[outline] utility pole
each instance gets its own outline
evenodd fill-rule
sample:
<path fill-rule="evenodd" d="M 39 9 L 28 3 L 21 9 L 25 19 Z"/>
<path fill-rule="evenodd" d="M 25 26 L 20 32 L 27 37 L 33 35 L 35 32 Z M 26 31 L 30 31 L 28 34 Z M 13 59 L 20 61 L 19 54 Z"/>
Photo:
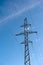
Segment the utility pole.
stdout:
<path fill-rule="evenodd" d="M 30 34 L 37 33 L 37 31 L 29 31 L 28 29 L 29 25 L 31 28 L 31 24 L 28 24 L 27 19 L 26 17 L 24 20 L 24 25 L 21 25 L 21 27 L 24 27 L 24 32 L 17 34 L 16 35 L 16 36 L 23 35 L 24 35 L 24 42 L 20 43 L 23 44 L 24 44 L 24 65 L 31 65 L 30 61 L 30 57 L 29 48 L 29 44 L 27 43 L 32 43 L 32 41 L 28 41 L 28 35 Z"/>

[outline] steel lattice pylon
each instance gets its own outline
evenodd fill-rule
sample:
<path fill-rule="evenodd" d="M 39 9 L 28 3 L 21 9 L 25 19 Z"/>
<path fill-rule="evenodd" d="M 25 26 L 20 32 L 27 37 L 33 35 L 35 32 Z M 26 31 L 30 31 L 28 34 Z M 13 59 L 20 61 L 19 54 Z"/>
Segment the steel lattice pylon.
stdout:
<path fill-rule="evenodd" d="M 23 35 L 24 35 L 24 42 L 20 43 L 23 44 L 24 44 L 24 65 L 31 65 L 30 61 L 30 57 L 29 48 L 29 44 L 27 43 L 32 43 L 32 41 L 28 41 L 28 34 L 37 33 L 37 31 L 30 31 L 29 32 L 28 27 L 32 25 L 30 24 L 28 24 L 27 19 L 26 17 L 24 20 L 24 25 L 21 25 L 21 27 L 24 27 L 24 32 L 22 33 L 16 34 L 16 36 Z"/>
<path fill-rule="evenodd" d="M 25 41 L 24 46 L 25 44 L 24 48 L 25 52 L 24 53 L 24 65 L 31 65 L 30 62 L 30 56 L 29 51 L 28 40 L 28 27 L 27 18 L 25 18 L 24 23 L 24 41 L 25 39 L 24 43 Z"/>

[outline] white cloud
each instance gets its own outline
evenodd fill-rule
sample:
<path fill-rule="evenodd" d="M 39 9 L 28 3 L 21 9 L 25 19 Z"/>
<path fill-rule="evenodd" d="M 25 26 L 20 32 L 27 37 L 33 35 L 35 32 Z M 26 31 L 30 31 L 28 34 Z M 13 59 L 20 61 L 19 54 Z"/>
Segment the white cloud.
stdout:
<path fill-rule="evenodd" d="M 29 5 L 26 6 L 19 10 L 18 12 L 14 13 L 13 13 L 2 20 L 1 19 L 0 23 L 3 23 L 7 20 L 11 18 L 19 15 L 25 12 L 30 10 L 35 7 L 41 3 L 41 1 L 39 1 L 35 3 L 29 6 Z"/>

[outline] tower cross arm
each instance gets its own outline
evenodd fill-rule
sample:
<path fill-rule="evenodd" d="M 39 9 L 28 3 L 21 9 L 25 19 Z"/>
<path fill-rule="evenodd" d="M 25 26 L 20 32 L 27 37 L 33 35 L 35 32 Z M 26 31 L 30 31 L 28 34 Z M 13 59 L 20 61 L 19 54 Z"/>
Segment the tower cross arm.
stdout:
<path fill-rule="evenodd" d="M 32 41 L 28 41 L 28 43 L 34 43 Z M 25 42 L 21 42 L 20 44 L 25 44 Z"/>
<path fill-rule="evenodd" d="M 29 25 L 27 26 L 31 26 L 31 24 L 26 24 L 24 25 L 19 26 L 22 27 Z"/>
<path fill-rule="evenodd" d="M 16 34 L 16 36 L 23 35 L 25 33 L 18 33 L 20 34 Z"/>
<path fill-rule="evenodd" d="M 30 31 L 27 33 L 32 34 L 36 33 L 37 35 L 37 31 Z"/>

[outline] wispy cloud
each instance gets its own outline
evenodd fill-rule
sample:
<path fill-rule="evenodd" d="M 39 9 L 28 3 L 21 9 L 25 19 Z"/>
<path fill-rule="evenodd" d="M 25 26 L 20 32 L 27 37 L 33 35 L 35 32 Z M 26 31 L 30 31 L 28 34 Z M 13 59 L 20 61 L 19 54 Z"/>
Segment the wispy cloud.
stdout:
<path fill-rule="evenodd" d="M 19 15 L 25 12 L 30 10 L 35 7 L 41 3 L 41 1 L 39 1 L 31 5 L 28 5 L 22 8 L 22 9 L 15 13 L 13 13 L 2 20 L 1 19 L 0 23 L 4 23 L 6 20 L 11 19 L 11 18 Z"/>

